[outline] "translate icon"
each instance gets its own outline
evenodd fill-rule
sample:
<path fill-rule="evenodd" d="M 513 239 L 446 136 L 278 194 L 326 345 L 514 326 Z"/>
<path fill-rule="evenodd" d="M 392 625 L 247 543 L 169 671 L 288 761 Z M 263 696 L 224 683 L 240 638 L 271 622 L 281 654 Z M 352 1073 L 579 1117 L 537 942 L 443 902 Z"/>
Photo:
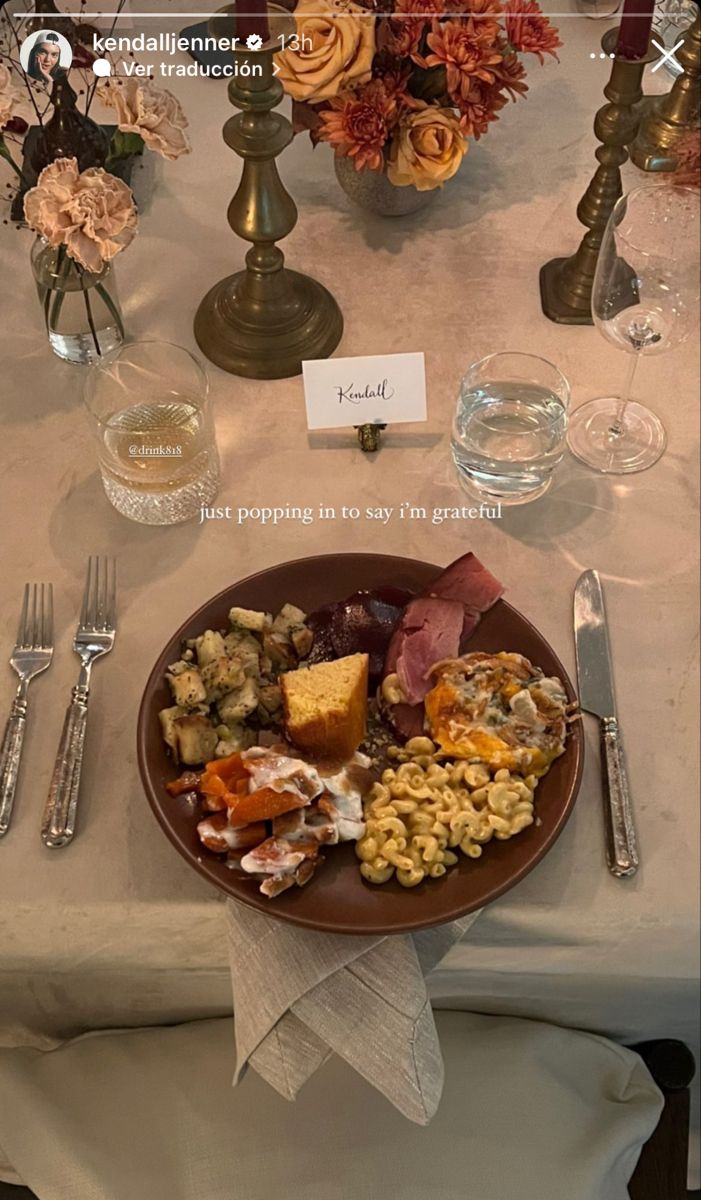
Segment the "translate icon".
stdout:
<path fill-rule="evenodd" d="M 109 60 L 105 58 L 98 58 L 93 61 L 92 68 L 94 74 L 98 77 L 106 77 L 110 75 L 112 71 L 112 66 Z"/>

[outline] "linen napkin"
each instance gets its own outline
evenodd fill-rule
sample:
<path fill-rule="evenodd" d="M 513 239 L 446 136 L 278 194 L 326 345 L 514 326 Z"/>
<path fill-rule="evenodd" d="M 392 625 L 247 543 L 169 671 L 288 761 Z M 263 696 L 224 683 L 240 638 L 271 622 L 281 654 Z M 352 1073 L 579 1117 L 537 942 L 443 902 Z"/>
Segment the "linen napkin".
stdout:
<path fill-rule="evenodd" d="M 302 929 L 229 899 L 225 902 L 234 1004 L 237 1061 L 233 1083 L 238 1083 L 249 1065 L 284 1097 L 293 1101 L 302 1086 L 333 1052 L 339 1055 L 411 1121 L 427 1125 L 437 1110 L 443 1087 L 443 1060 L 424 978 L 476 921 L 479 911 L 451 923 L 409 935 L 373 936 L 335 935 Z"/>

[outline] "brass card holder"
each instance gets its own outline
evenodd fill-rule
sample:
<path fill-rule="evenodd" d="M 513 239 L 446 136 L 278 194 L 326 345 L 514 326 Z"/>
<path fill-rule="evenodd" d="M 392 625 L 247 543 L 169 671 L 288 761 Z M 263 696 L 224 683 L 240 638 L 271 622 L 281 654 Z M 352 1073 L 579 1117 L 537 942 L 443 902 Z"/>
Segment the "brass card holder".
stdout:
<path fill-rule="evenodd" d="M 598 257 L 607 223 L 613 207 L 622 193 L 621 167 L 628 157 L 627 147 L 635 136 L 639 120 L 638 105 L 643 95 L 641 85 L 645 67 L 660 55 L 653 47 L 643 59 L 631 60 L 615 55 L 619 31 L 613 28 L 604 35 L 601 44 L 606 55 L 613 55 L 610 80 L 603 92 L 608 101 L 595 115 L 594 131 L 600 144 L 595 153 L 599 165 L 577 209 L 578 220 L 588 229 L 575 255 L 568 258 L 557 258 L 545 264 L 540 271 L 541 304 L 544 314 L 552 321 L 565 324 L 593 324 L 591 313 L 591 293 Z"/>
<path fill-rule="evenodd" d="M 343 328 L 342 314 L 332 295 L 313 278 L 287 269 L 277 242 L 289 234 L 297 222 L 297 208 L 281 182 L 275 159 L 294 138 L 289 120 L 272 111 L 282 100 L 283 88 L 275 78 L 273 56 L 296 31 L 294 18 L 284 9 L 271 3 L 268 7 L 270 38 L 257 49 L 238 48 L 233 53 L 239 72 L 228 82 L 229 99 L 242 113 L 227 120 L 223 132 L 225 143 L 244 159 L 241 180 L 228 209 L 228 221 L 234 232 L 251 244 L 244 269 L 219 281 L 203 298 L 195 316 L 194 331 L 198 345 L 208 359 L 230 373 L 256 379 L 287 378 L 301 373 L 303 360 L 328 357 L 339 343 Z M 208 30 L 213 37 L 233 37 L 236 33 L 235 5 L 227 5 L 208 21 Z"/>
<path fill-rule="evenodd" d="M 681 139 L 698 125 L 701 103 L 701 11 L 696 16 L 684 37 L 683 45 L 676 56 L 683 70 L 675 80 L 669 93 L 654 100 L 643 116 L 637 136 L 630 150 L 631 159 L 636 166 L 647 172 L 670 172 L 678 168 L 677 149 Z"/>
<path fill-rule="evenodd" d="M 357 431 L 358 442 L 362 451 L 366 453 L 373 453 L 377 451 L 381 448 L 381 438 L 382 432 L 387 428 L 386 424 L 380 423 L 368 423 L 353 427 Z"/>

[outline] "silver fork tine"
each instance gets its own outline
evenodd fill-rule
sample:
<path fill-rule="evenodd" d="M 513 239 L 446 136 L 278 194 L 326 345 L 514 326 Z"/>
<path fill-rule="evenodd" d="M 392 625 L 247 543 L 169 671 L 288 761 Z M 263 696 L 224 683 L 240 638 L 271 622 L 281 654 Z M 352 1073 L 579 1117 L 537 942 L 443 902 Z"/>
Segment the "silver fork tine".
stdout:
<path fill-rule="evenodd" d="M 106 574 L 106 603 L 104 623 L 105 629 L 114 628 L 116 623 L 116 558 L 107 559 Z"/>
<path fill-rule="evenodd" d="M 41 589 L 41 611 L 42 615 L 41 624 L 41 645 L 45 648 L 52 644 L 53 638 L 53 607 L 52 584 L 44 585 L 42 582 Z"/>
<path fill-rule="evenodd" d="M 37 623 L 36 630 L 36 638 L 34 642 L 34 648 L 41 648 L 43 641 L 44 607 L 45 603 L 45 586 L 42 582 L 38 587 Z"/>
<path fill-rule="evenodd" d="M 21 648 L 26 645 L 28 605 L 30 586 L 27 582 L 24 589 L 22 606 L 17 636 L 17 646 Z"/>
<path fill-rule="evenodd" d="M 102 629 L 106 629 L 107 598 L 108 576 L 108 559 L 103 556 L 100 561 L 101 563 L 101 573 L 98 606 L 98 610 L 96 628 Z"/>
<path fill-rule="evenodd" d="M 107 595 L 106 628 L 114 627 L 116 623 L 115 611 L 116 591 L 116 559 L 113 557 L 108 560 L 109 572 L 109 585 Z"/>
<path fill-rule="evenodd" d="M 38 643 L 38 625 L 37 586 L 35 582 L 32 588 L 32 613 L 31 628 L 30 647 L 35 648 Z"/>
<path fill-rule="evenodd" d="M 100 570 L 100 556 L 92 556 L 92 571 L 93 579 L 90 602 L 88 623 L 90 628 L 96 627 L 97 615 L 99 604 Z"/>
<path fill-rule="evenodd" d="M 98 569 L 98 585 L 96 595 L 96 607 L 94 625 L 95 629 L 102 629 L 104 622 L 104 602 L 105 580 L 105 558 L 99 555 L 97 559 Z"/>
<path fill-rule="evenodd" d="M 88 621 L 88 611 L 90 600 L 92 565 L 92 556 L 90 556 L 88 562 L 85 585 L 79 623 L 81 627 L 87 627 Z"/>

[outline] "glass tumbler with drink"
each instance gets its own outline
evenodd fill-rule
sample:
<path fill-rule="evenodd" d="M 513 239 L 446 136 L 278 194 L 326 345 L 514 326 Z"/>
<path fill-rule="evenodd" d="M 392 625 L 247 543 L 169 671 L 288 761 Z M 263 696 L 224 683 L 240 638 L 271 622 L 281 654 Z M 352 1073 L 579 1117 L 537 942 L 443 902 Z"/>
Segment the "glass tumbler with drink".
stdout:
<path fill-rule="evenodd" d="M 155 525 L 174 524 L 191 518 L 214 499 L 220 483 L 219 462 L 208 396 L 208 380 L 202 364 L 186 349 L 164 341 L 140 341 L 125 344 L 92 368 L 85 389 L 85 401 L 97 442 L 100 469 L 107 498 L 120 513 L 138 522 Z"/>
<path fill-rule="evenodd" d="M 564 455 L 570 385 L 555 365 L 534 355 L 508 352 L 492 354 L 471 366 L 462 382 L 453 424 L 451 450 L 460 483 L 468 493 L 478 499 L 510 504 L 524 503 L 543 495 L 551 485 L 553 472 Z"/>

